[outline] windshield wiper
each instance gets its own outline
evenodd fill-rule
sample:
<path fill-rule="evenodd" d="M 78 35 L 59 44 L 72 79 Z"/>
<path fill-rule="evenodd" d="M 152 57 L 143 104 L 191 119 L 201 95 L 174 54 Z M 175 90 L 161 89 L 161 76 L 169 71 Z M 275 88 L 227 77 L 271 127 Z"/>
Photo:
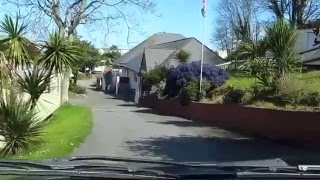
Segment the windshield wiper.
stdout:
<path fill-rule="evenodd" d="M 280 159 L 263 160 L 259 160 L 243 162 L 210 163 L 192 162 L 194 163 L 182 163 L 166 161 L 136 159 L 132 158 L 124 158 L 96 156 L 87 157 L 73 157 L 69 158 L 69 161 L 84 161 L 88 160 L 101 161 L 110 161 L 123 162 L 140 163 L 160 165 L 180 167 L 189 168 L 201 169 L 206 168 L 204 169 L 210 170 L 206 173 L 187 173 L 177 174 L 180 178 L 185 179 L 209 178 L 230 177 L 250 177 L 254 178 L 263 177 L 280 177 L 289 178 L 287 177 L 296 178 L 320 178 L 320 166 L 310 166 L 304 165 L 294 166 L 290 166 Z M 267 164 L 274 161 L 276 165 Z M 261 163 L 265 161 L 268 163 Z M 214 170 L 221 170 L 219 171 L 212 171 Z"/>
<path fill-rule="evenodd" d="M 237 172 L 238 177 L 249 178 L 267 177 L 270 178 L 274 177 L 277 178 L 292 178 L 305 179 L 316 178 L 320 178 L 320 166 L 308 165 L 298 165 L 298 166 L 278 167 L 269 167 L 249 168 L 245 168 L 240 171 Z"/>
<path fill-rule="evenodd" d="M 40 162 L 36 161 L 12 160 L 0 160 L 0 174 L 24 175 L 51 176 L 58 176 L 94 177 L 122 179 L 120 178 L 131 179 L 199 179 L 222 178 L 242 178 L 274 177 L 281 178 L 287 177 L 294 178 L 320 178 L 320 166 L 290 166 L 286 165 L 280 166 L 273 166 L 259 165 L 259 163 L 253 163 L 254 165 L 239 162 L 219 163 L 184 163 L 165 161 L 136 159 L 130 158 L 103 157 L 99 156 L 92 156 L 90 157 L 74 157 Z M 115 163 L 106 163 L 109 162 L 124 162 L 129 163 L 131 167 L 127 164 Z M 249 161 L 252 162 L 260 162 L 258 161 Z M 171 170 L 178 170 L 176 171 L 169 171 Z"/>
<path fill-rule="evenodd" d="M 177 179 L 178 176 L 163 172 L 159 171 L 144 169 L 134 169 L 126 167 L 114 165 L 102 164 L 90 164 L 85 163 L 81 164 L 72 164 L 67 161 L 62 162 L 52 163 L 52 161 L 42 162 L 23 160 L 0 160 L 0 175 L 24 175 L 47 176 L 63 176 L 86 177 L 114 178 L 119 179 L 157 179 Z"/>
<path fill-rule="evenodd" d="M 149 160 L 143 159 L 127 158 L 113 157 L 105 156 L 80 156 L 76 157 L 71 157 L 66 159 L 69 161 L 88 161 L 92 160 L 97 161 L 104 161 L 123 162 L 140 163 L 151 164 L 164 165 L 183 166 L 188 166 L 188 167 L 192 166 L 197 167 L 204 166 L 204 164 L 198 163 L 183 163 L 167 161 L 157 160 Z M 206 164 L 209 166 L 216 166 L 216 164 Z"/>

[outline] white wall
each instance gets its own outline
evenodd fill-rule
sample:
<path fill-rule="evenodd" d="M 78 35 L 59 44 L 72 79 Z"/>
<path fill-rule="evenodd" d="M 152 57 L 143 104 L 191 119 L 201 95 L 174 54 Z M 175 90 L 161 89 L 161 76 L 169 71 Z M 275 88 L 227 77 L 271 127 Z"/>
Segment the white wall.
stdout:
<path fill-rule="evenodd" d="M 138 78 L 139 80 L 138 73 L 135 72 L 131 70 L 128 70 L 128 76 L 126 77 L 129 77 L 129 82 L 131 90 L 132 89 L 138 89 L 139 87 L 139 83 Z"/>
<path fill-rule="evenodd" d="M 59 75 L 53 77 L 50 84 L 50 91 L 47 92 L 41 95 L 37 104 L 35 108 L 37 114 L 36 115 L 38 120 L 41 121 L 45 119 L 57 109 L 61 106 L 60 105 L 68 101 L 68 92 L 69 80 L 68 76 L 63 76 Z M 26 93 L 19 93 L 18 95 L 18 99 L 29 100 L 30 95 Z"/>
<path fill-rule="evenodd" d="M 319 47 L 319 45 L 315 46 L 313 46 L 313 45 L 315 38 L 318 38 L 313 34 L 313 30 L 311 29 L 308 29 L 304 30 L 298 30 L 297 35 L 296 48 L 296 52 L 298 53 L 306 51 L 314 48 Z"/>

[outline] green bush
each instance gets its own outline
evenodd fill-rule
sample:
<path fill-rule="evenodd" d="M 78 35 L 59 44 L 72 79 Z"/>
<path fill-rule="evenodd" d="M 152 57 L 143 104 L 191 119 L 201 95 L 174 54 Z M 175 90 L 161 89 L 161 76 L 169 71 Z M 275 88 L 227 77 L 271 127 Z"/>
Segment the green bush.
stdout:
<path fill-rule="evenodd" d="M 310 106 L 320 106 L 320 93 L 318 92 L 310 92 L 312 93 L 307 93 L 303 95 L 301 99 L 300 104 Z"/>
<path fill-rule="evenodd" d="M 223 96 L 228 92 L 230 91 L 231 87 L 232 86 L 227 85 L 223 85 L 221 86 L 216 88 L 210 91 L 206 94 L 207 96 L 207 98 L 212 99 L 214 99 L 216 97 Z"/>
<path fill-rule="evenodd" d="M 69 86 L 69 90 L 74 93 L 79 94 L 86 94 L 87 91 L 85 87 L 80 86 L 73 83 L 72 82 Z"/>
<path fill-rule="evenodd" d="M 223 103 L 228 104 L 239 104 L 245 102 L 247 97 L 246 96 L 246 91 L 244 89 L 231 87 L 229 91 L 224 95 L 223 99 Z"/>
<path fill-rule="evenodd" d="M 176 58 L 180 61 L 178 62 L 185 63 L 188 61 L 188 60 L 190 56 L 190 53 L 182 49 L 183 50 L 181 50 L 176 54 Z"/>
<path fill-rule="evenodd" d="M 143 91 L 150 91 L 153 85 L 157 87 L 161 82 L 165 82 L 166 75 L 168 70 L 166 67 L 162 66 L 161 67 L 159 66 L 160 67 L 155 67 L 154 69 L 149 71 L 142 74 L 142 87 Z"/>
<path fill-rule="evenodd" d="M 254 85 L 251 87 L 252 91 L 252 96 L 253 100 L 265 100 L 270 99 L 271 96 L 275 95 L 276 91 L 275 88 L 271 87 L 264 86 L 259 84 L 255 85 Z"/>
<path fill-rule="evenodd" d="M 193 79 L 192 79 L 188 81 L 180 91 L 179 96 L 179 100 L 182 106 L 183 105 L 188 105 L 190 102 L 195 101 L 198 99 L 198 86 L 199 88 L 197 81 Z"/>
<path fill-rule="evenodd" d="M 296 79 L 286 77 L 288 78 L 283 78 L 277 85 L 277 89 L 278 89 L 281 100 L 292 105 L 292 106 L 297 107 L 300 103 L 305 92 L 304 86 L 305 86 L 303 81 Z"/>
<path fill-rule="evenodd" d="M 290 104 L 294 107 L 297 107 L 298 105 L 317 106 L 318 106 L 320 101 L 319 92 L 316 92 L 308 87 L 308 85 L 303 81 L 295 78 L 287 77 L 283 79 L 282 80 L 282 81 L 278 83 L 277 88 L 279 92 L 279 94 L 282 100 L 283 101 Z"/>
<path fill-rule="evenodd" d="M 30 103 L 19 100 L 13 95 L 7 95 L 4 101 L 4 97 L 0 98 L 0 134 L 4 137 L 5 141 L 5 145 L 3 149 L 1 149 L 1 154 L 5 156 L 6 155 L 13 155 L 28 149 L 33 146 L 41 142 L 41 138 L 43 123 L 37 122 L 36 115 L 34 111 L 30 107 Z"/>

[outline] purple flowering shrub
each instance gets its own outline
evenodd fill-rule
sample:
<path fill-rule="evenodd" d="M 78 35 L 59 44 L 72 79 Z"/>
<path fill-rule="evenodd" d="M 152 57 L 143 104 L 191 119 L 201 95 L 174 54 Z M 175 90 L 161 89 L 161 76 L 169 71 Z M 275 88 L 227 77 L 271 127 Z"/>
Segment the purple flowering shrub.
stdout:
<path fill-rule="evenodd" d="M 167 78 L 166 82 L 166 86 L 164 91 L 164 95 L 168 95 L 170 97 L 174 97 L 178 95 L 181 89 L 190 79 L 194 79 L 198 81 L 199 81 L 200 77 L 200 69 L 201 65 L 199 60 L 199 62 L 195 62 L 185 63 L 181 64 L 176 67 L 171 67 L 168 71 L 166 77 Z M 215 86 L 219 86 L 223 84 L 228 78 L 228 76 L 226 72 L 222 69 L 210 64 L 203 64 L 203 79 L 205 79 L 211 83 L 211 85 Z"/>

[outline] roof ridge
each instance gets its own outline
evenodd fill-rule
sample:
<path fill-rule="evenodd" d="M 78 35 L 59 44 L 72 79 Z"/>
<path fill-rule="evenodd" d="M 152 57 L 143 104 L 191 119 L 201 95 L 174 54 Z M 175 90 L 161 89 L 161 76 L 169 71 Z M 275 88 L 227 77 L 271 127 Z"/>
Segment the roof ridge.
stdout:
<path fill-rule="evenodd" d="M 147 48 L 151 48 L 161 45 L 172 43 L 180 41 L 192 39 L 192 37 L 188 37 L 190 38 L 184 38 L 176 40 L 163 43 L 153 45 Z"/>

